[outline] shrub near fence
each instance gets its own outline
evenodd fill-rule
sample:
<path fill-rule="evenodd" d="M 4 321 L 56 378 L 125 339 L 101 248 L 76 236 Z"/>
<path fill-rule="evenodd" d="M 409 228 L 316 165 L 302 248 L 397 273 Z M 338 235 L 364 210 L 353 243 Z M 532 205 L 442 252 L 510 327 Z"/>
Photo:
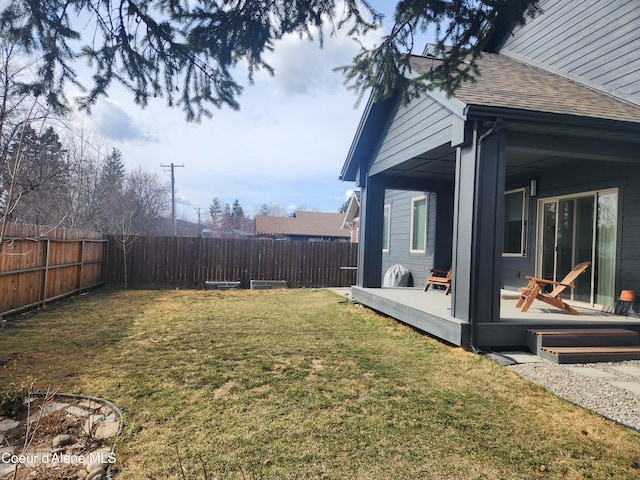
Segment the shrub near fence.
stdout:
<path fill-rule="evenodd" d="M 0 248 L 0 315 L 6 315 L 42 305 L 69 295 L 76 294 L 104 283 L 105 240 L 101 234 L 87 231 L 8 223 L 5 238 Z"/>
<path fill-rule="evenodd" d="M 344 269 L 357 265 L 357 244 L 337 242 L 313 242 L 255 239 L 225 239 L 190 237 L 138 237 L 127 249 L 127 283 L 129 287 L 142 289 L 169 288 L 198 289 L 203 287 L 205 281 L 239 281 L 242 288 L 249 288 L 251 280 L 285 280 L 290 288 L 313 288 L 349 286 L 355 283 L 357 273 L 352 269 Z M 109 244 L 107 271 L 107 285 L 120 288 L 124 283 L 123 250 L 111 237 Z"/>

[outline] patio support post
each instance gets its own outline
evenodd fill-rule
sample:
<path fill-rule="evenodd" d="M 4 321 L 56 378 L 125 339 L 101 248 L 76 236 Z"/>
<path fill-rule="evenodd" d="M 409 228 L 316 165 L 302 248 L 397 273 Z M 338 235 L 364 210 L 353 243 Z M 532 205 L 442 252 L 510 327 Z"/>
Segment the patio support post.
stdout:
<path fill-rule="evenodd" d="M 477 137 L 477 131 L 474 127 L 472 141 L 468 144 L 458 148 L 456 154 L 456 166 L 454 192 L 454 210 L 452 248 L 452 316 L 460 320 L 469 322 L 470 318 L 471 263 L 469 254 L 472 248 L 472 225 L 473 217 L 472 212 L 475 169 L 475 161 Z"/>
<path fill-rule="evenodd" d="M 357 285 L 363 288 L 380 288 L 382 283 L 382 256 L 383 220 L 385 187 L 381 179 L 376 176 L 366 177 L 366 184 L 361 187 L 360 241 L 358 253 L 358 268 Z"/>
<path fill-rule="evenodd" d="M 499 130 L 499 121 L 489 129 L 479 133 L 479 124 L 474 128 L 473 141 L 469 144 L 458 149 L 455 198 L 453 252 L 453 282 L 452 315 L 458 319 L 467 321 L 471 324 L 470 343 L 473 348 L 475 326 L 480 322 L 491 322 L 499 320 L 500 310 L 502 227 L 504 212 L 504 185 L 506 162 L 506 142 L 503 135 Z"/>

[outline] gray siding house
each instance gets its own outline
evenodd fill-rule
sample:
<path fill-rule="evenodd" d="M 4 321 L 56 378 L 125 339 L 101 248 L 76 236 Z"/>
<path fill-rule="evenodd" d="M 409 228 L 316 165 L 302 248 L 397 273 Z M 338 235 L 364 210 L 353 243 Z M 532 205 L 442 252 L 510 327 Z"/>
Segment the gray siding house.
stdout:
<path fill-rule="evenodd" d="M 414 286 L 423 286 L 427 277 L 435 263 L 434 257 L 438 242 L 435 233 L 441 231 L 436 222 L 437 218 L 436 212 L 438 197 L 435 192 L 419 191 L 387 190 L 385 194 L 384 211 L 382 258 L 382 274 L 395 265 L 399 264 L 409 269 L 411 273 Z M 442 268 L 449 268 L 450 260 L 442 262 Z M 442 231 L 450 231 L 450 224 L 444 227 Z"/>
<path fill-rule="evenodd" d="M 397 98 L 368 103 L 342 170 L 342 180 L 355 182 L 361 191 L 359 271 L 352 298 L 450 342 L 471 348 L 524 346 L 526 328 L 542 325 L 620 325 L 640 331 L 638 318 L 612 315 L 621 289 L 640 291 L 640 9 L 637 1 L 615 0 L 609 2 L 558 0 L 541 2 L 542 13 L 523 26 L 496 32 L 491 45 L 479 61 L 478 81 L 463 84 L 451 98 L 435 90 L 403 106 Z M 568 299 L 577 306 L 599 315 L 559 316 L 545 308 L 528 315 L 507 314 L 502 296 L 526 285 L 525 275 L 561 280 L 577 262 L 590 261 L 592 266 L 579 278 Z M 421 288 L 431 267 L 453 270 L 452 293 L 443 309 L 429 303 Z M 386 268 L 399 262 L 413 272 L 413 292 L 390 292 L 380 286 Z M 420 74 L 439 60 L 428 56 L 413 56 L 412 69 Z"/>

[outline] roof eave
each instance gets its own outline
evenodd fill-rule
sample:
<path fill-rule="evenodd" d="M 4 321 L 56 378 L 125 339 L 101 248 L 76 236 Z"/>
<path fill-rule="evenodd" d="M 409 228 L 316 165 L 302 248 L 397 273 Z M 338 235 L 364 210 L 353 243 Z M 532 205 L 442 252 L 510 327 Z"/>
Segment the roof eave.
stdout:
<path fill-rule="evenodd" d="M 360 161 L 366 156 L 366 152 L 362 152 L 362 143 L 371 129 L 374 132 L 378 130 L 385 121 L 389 111 L 394 104 L 399 101 L 399 92 L 384 100 L 378 101 L 373 101 L 373 93 L 369 98 L 341 172 L 339 179 L 343 181 L 356 181 L 357 174 L 360 166 Z M 426 93 L 461 120 L 466 120 L 466 109 L 467 105 L 462 101 L 454 96 L 447 95 L 445 92 L 439 89 L 432 89 Z M 408 75 L 409 78 L 416 78 L 420 76 L 418 73 L 413 72 Z"/>
<path fill-rule="evenodd" d="M 466 115 L 465 111 L 467 104 L 455 96 L 447 94 L 444 90 L 437 88 L 433 88 L 425 92 L 441 105 L 462 120 L 466 120 Z M 406 77 L 410 80 L 415 80 L 420 78 L 423 75 L 412 70 Z"/>
<path fill-rule="evenodd" d="M 539 111 L 535 110 L 514 109 L 505 107 L 469 104 L 465 108 L 465 115 L 468 120 L 477 120 L 501 118 L 507 120 L 532 123 L 553 124 L 575 127 L 585 127 L 606 129 L 613 130 L 621 130 L 631 132 L 640 132 L 640 122 L 627 121 L 607 118 L 591 117 Z"/>
<path fill-rule="evenodd" d="M 346 210 L 342 224 L 343 229 L 352 224 L 358 210 L 359 206 L 359 201 L 356 194 L 355 195 L 355 191 L 350 198 L 347 210 Z"/>
<path fill-rule="evenodd" d="M 374 131 L 378 129 L 381 122 L 384 122 L 391 105 L 396 101 L 397 94 L 385 100 L 375 101 L 372 92 L 369 97 L 352 142 L 346 159 L 343 165 L 339 179 L 343 181 L 356 181 L 356 177 L 360 166 L 360 162 L 367 153 L 362 151 L 362 142 L 371 129 Z"/>

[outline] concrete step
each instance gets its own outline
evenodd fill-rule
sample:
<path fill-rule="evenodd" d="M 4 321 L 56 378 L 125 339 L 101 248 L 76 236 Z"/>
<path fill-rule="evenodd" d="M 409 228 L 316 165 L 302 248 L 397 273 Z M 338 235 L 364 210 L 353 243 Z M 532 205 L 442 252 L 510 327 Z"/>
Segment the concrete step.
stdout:
<path fill-rule="evenodd" d="M 640 346 L 640 335 L 637 331 L 619 328 L 592 328 L 590 329 L 581 328 L 577 329 L 539 329 L 527 331 L 527 345 L 533 353 L 538 354 L 541 348 L 546 347 L 558 346 L 567 347 L 579 347 L 636 346 Z"/>
<path fill-rule="evenodd" d="M 588 347 L 542 347 L 537 354 L 541 357 L 560 364 L 581 363 L 604 362 L 632 360 L 636 360 L 640 359 L 640 346 L 636 346 Z"/>

